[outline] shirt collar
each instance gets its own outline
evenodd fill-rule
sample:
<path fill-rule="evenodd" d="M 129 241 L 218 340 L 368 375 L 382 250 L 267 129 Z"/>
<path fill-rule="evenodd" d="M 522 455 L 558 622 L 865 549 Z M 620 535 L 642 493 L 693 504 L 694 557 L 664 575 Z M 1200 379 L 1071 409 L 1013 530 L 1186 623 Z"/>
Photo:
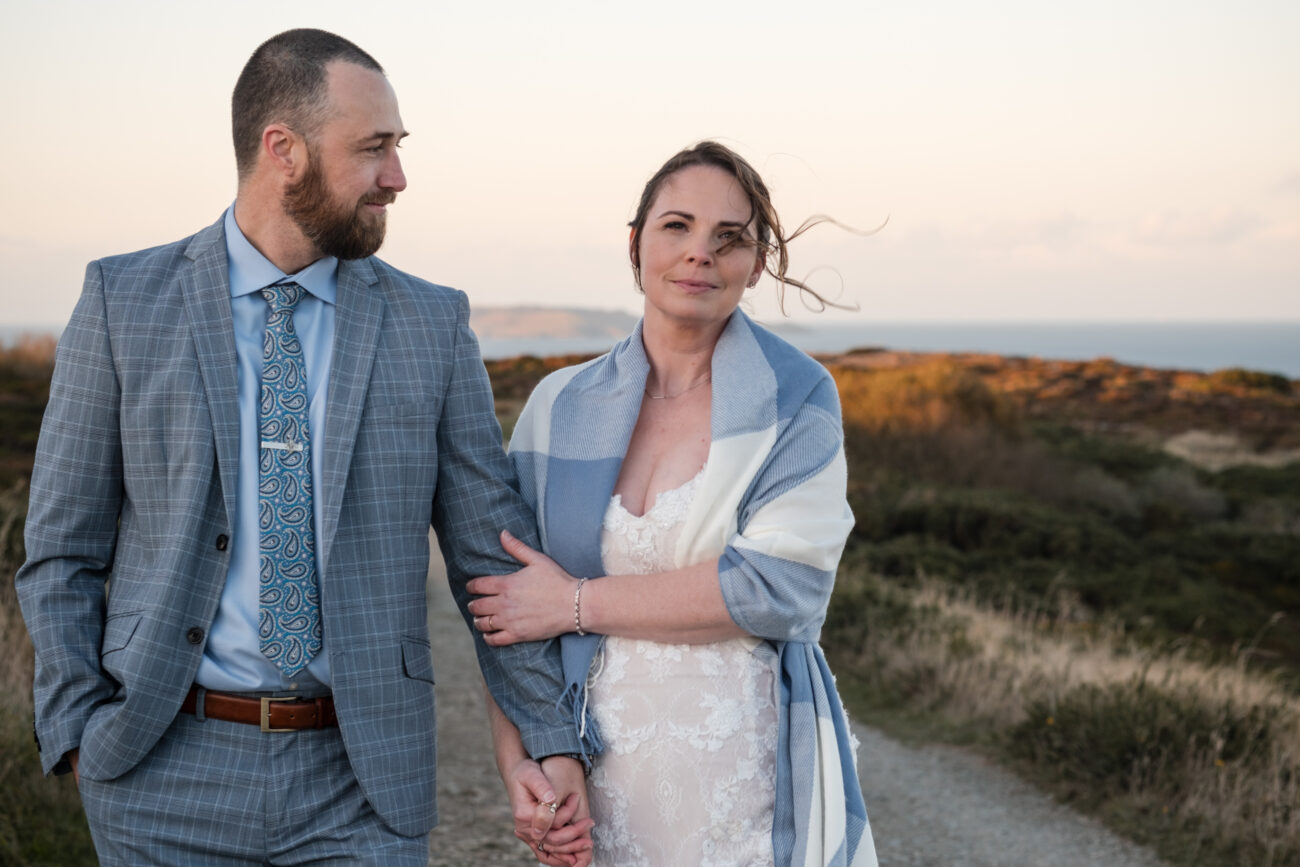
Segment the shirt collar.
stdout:
<path fill-rule="evenodd" d="M 338 259 L 332 256 L 322 257 L 294 275 L 287 275 L 272 263 L 248 241 L 236 223 L 233 204 L 225 213 L 224 222 L 228 261 L 231 298 L 252 294 L 269 285 L 289 279 L 301 285 L 313 296 L 331 305 L 336 303 Z"/>

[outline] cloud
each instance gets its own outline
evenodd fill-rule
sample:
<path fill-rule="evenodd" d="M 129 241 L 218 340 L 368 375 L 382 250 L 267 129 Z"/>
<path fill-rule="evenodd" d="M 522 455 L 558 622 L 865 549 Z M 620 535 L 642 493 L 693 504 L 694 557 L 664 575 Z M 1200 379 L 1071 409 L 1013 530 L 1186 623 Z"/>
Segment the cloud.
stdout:
<path fill-rule="evenodd" d="M 1226 246 L 1249 240 L 1260 235 L 1267 223 L 1256 213 L 1234 209 L 1211 213 L 1185 213 L 1177 212 L 1151 213 L 1141 218 L 1132 231 L 1130 239 L 1139 244 L 1157 247 Z"/>
<path fill-rule="evenodd" d="M 1300 170 L 1282 178 L 1276 185 L 1275 190 L 1282 195 L 1300 197 Z"/>
<path fill-rule="evenodd" d="M 971 219 L 956 225 L 930 221 L 909 225 L 903 220 L 892 221 L 889 227 L 876 236 L 881 243 L 916 250 L 957 252 L 986 257 L 1058 254 L 1089 246 L 1099 226 L 1072 212 L 1064 212 L 1020 218 Z"/>

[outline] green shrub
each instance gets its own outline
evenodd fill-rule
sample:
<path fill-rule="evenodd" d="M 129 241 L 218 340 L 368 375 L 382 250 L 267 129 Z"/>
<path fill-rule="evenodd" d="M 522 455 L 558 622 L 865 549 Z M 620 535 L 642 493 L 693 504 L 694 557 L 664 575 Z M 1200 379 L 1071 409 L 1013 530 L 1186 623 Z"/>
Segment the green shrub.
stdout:
<path fill-rule="evenodd" d="M 1026 703 L 1027 719 L 1002 735 L 1002 750 L 1059 793 L 1091 809 L 1100 808 L 1136 839 L 1156 845 L 1163 855 L 1180 863 L 1242 867 L 1296 863 L 1300 850 L 1294 819 L 1296 786 L 1300 765 L 1288 746 L 1294 735 L 1286 729 L 1284 708 L 1274 704 L 1245 704 L 1229 699 L 1213 699 L 1193 689 L 1161 687 L 1140 676 L 1127 683 L 1079 684 L 1054 697 L 1037 696 Z"/>
<path fill-rule="evenodd" d="M 1216 486 L 1234 501 L 1241 501 L 1260 497 L 1281 498 L 1300 504 L 1300 460 L 1278 467 L 1243 465 L 1225 469 L 1214 475 Z"/>
<path fill-rule="evenodd" d="M 1239 707 L 1230 701 L 1215 703 L 1187 690 L 1173 691 L 1154 685 L 1142 677 L 1128 683 L 1078 685 L 1057 698 L 1037 697 L 1026 705 L 1027 720 L 1007 733 L 1006 748 L 1011 755 L 1053 768 L 1058 779 L 1084 781 L 1092 794 L 1127 792 L 1136 787 L 1161 787 L 1176 792 L 1179 782 L 1171 778 L 1184 766 L 1206 757 L 1228 763 L 1266 754 L 1274 742 L 1282 708 L 1266 706 Z"/>
<path fill-rule="evenodd" d="M 1226 502 L 1222 493 L 1202 482 L 1191 468 L 1185 465 L 1159 467 L 1152 471 L 1143 482 L 1141 493 L 1148 515 L 1147 524 L 1181 526 L 1208 521 L 1222 516 L 1225 511 Z M 1150 515 L 1157 511 L 1163 516 L 1160 521 L 1153 521 Z"/>
<path fill-rule="evenodd" d="M 931 490 L 917 492 L 901 502 L 893 518 L 890 535 L 919 534 L 937 539 L 959 551 L 988 551 L 1006 558 L 1027 559 L 1063 559 L 1075 564 L 1086 563 L 1094 566 L 1107 567 L 1131 561 L 1137 552 L 1133 542 L 1094 516 L 1067 513 L 1014 494 L 984 490 Z"/>
<path fill-rule="evenodd" d="M 17 867 L 44 865 L 51 867 L 71 867 L 97 864 L 89 832 L 76 788 L 70 775 L 51 779 L 42 775 L 33 741 L 29 715 L 18 718 L 7 698 L 0 710 L 0 863 Z"/>
<path fill-rule="evenodd" d="M 1084 465 L 1096 467 L 1112 476 L 1130 483 L 1138 482 L 1159 468 L 1179 465 L 1180 461 L 1158 449 L 1120 436 L 1101 436 L 1088 433 L 1073 425 L 1039 421 L 1032 428 L 1033 436 L 1060 456 Z"/>
<path fill-rule="evenodd" d="M 50 376 L 52 372 L 54 345 L 53 338 L 23 337 L 15 345 L 0 349 L 0 487 L 7 487 L 17 479 L 26 479 L 30 475 L 40 424 L 48 398 Z"/>
<path fill-rule="evenodd" d="M 1287 395 L 1292 393 L 1292 385 L 1290 379 L 1283 375 L 1237 368 L 1229 368 L 1212 372 L 1207 379 L 1208 383 L 1212 390 L 1233 392 L 1242 391 L 1259 391 Z"/>

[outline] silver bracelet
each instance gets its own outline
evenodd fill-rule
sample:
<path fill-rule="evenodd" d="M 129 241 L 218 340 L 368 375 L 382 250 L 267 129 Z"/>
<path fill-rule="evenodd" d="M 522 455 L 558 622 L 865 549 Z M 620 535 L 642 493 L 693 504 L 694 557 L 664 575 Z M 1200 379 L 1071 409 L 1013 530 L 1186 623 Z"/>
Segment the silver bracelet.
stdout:
<path fill-rule="evenodd" d="M 583 586 L 588 579 L 582 577 L 578 582 L 574 598 L 574 620 L 576 629 L 576 633 L 580 636 L 584 636 L 587 634 L 582 627 L 580 605 L 581 594 Z"/>

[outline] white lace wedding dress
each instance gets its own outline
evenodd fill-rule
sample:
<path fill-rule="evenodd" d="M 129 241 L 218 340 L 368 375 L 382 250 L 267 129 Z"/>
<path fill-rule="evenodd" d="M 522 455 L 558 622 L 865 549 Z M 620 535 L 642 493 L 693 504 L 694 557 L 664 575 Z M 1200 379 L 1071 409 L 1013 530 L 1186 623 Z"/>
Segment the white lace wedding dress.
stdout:
<path fill-rule="evenodd" d="M 588 681 L 588 702 L 606 745 L 589 780 L 595 847 L 593 867 L 725 867 L 773 865 L 772 832 L 778 731 L 776 655 L 771 645 L 751 638 L 701 645 L 681 645 L 608 637 Z M 601 554 L 608 574 L 649 574 L 674 569 L 672 554 L 699 481 L 699 476 L 677 489 L 660 494 L 645 516 L 632 516 L 614 495 L 603 520 Z"/>

